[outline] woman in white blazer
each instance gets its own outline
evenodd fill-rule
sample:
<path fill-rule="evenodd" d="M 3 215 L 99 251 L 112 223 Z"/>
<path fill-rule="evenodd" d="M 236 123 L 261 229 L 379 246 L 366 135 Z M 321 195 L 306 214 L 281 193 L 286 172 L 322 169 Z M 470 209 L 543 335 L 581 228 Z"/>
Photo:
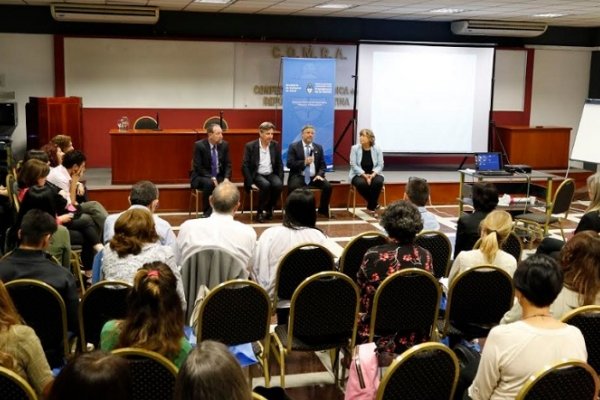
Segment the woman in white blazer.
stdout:
<path fill-rule="evenodd" d="M 383 154 L 380 148 L 375 145 L 375 136 L 371 129 L 362 129 L 359 133 L 359 144 L 353 145 L 350 154 L 350 166 L 349 179 L 351 183 L 367 202 L 367 208 L 368 212 L 374 214 L 376 209 L 379 207 L 378 201 L 384 182 L 384 178 L 381 173 L 384 165 Z"/>

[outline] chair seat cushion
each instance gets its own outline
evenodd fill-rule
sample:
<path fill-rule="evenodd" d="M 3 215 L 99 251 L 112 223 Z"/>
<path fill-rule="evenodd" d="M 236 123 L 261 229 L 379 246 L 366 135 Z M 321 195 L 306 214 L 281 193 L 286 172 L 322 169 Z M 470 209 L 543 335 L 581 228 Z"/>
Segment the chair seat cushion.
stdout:
<path fill-rule="evenodd" d="M 292 350 L 297 351 L 317 351 L 340 347 L 347 344 L 347 340 L 345 337 L 340 340 L 336 340 L 333 338 L 328 338 L 313 336 L 306 341 L 294 336 L 292 343 Z M 276 326 L 274 331 L 284 347 L 287 347 L 289 339 L 288 332 L 288 324 L 284 325 L 280 325 Z"/>
<path fill-rule="evenodd" d="M 522 214 L 515 216 L 516 221 L 517 220 L 521 220 L 534 222 L 540 224 L 545 224 L 546 222 L 546 214 L 540 213 L 524 213 L 526 214 Z M 549 223 L 554 223 L 559 221 L 558 217 L 551 216 L 549 220 Z"/>

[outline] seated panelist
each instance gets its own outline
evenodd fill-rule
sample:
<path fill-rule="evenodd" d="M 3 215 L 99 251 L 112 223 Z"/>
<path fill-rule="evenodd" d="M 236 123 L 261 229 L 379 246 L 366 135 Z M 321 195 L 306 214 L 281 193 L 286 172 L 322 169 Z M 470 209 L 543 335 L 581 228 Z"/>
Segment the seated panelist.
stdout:
<path fill-rule="evenodd" d="M 378 200 L 383 186 L 384 178 L 381 173 L 384 165 L 383 153 L 379 147 L 375 145 L 375 136 L 371 129 L 362 129 L 359 134 L 359 144 L 353 145 L 350 154 L 350 167 L 349 178 L 351 183 L 367 202 L 367 211 L 373 214 L 378 207 Z"/>

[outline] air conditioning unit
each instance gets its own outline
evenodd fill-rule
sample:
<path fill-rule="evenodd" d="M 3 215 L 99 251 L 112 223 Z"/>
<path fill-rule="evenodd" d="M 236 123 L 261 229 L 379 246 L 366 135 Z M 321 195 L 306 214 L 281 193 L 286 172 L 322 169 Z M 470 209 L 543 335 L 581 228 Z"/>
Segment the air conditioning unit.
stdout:
<path fill-rule="evenodd" d="M 523 37 L 534 37 L 539 36 L 545 32 L 548 24 L 535 22 L 520 22 L 502 21 L 480 20 L 463 20 L 461 21 L 455 21 L 451 23 L 451 29 L 454 34 L 459 35 L 484 36 L 500 36 Z"/>
<path fill-rule="evenodd" d="M 51 4 L 51 14 L 54 19 L 58 21 L 75 22 L 123 23 L 132 24 L 155 24 L 159 18 L 159 8 L 155 7 L 116 5 L 103 5 L 62 3 L 60 4 Z"/>

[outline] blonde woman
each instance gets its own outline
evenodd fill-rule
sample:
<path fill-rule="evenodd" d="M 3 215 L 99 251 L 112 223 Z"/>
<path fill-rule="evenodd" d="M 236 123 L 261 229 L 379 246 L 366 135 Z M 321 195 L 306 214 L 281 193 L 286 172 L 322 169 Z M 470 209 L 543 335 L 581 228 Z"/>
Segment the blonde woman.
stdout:
<path fill-rule="evenodd" d="M 383 186 L 384 180 L 382 173 L 384 163 L 383 154 L 380 148 L 375 145 L 375 136 L 372 130 L 368 129 L 362 129 L 359 134 L 359 144 L 353 145 L 350 152 L 350 167 L 349 178 L 352 184 L 360 194 L 367 202 L 367 211 L 373 214 L 378 207 L 378 200 Z"/>
<path fill-rule="evenodd" d="M 460 252 L 454 262 L 450 271 L 449 278 L 449 284 L 462 272 L 474 267 L 485 264 L 492 264 L 504 270 L 512 276 L 516 269 L 517 263 L 516 259 L 511 255 L 501 250 L 501 245 L 507 238 L 512 230 L 513 224 L 512 218 L 508 212 L 496 210 L 489 213 L 480 225 L 481 241 L 479 248 L 474 250 Z"/>

